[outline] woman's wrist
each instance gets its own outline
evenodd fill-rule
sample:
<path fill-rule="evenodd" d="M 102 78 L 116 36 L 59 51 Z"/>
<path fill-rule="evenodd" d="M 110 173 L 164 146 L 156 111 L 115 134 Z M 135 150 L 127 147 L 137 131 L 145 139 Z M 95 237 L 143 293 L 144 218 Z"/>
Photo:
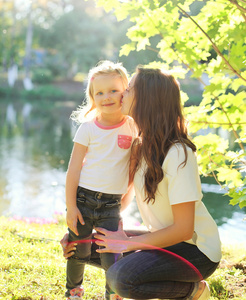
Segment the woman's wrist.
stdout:
<path fill-rule="evenodd" d="M 130 247 L 132 246 L 131 243 L 131 239 L 130 237 L 126 237 L 126 239 L 125 240 L 121 240 L 121 251 L 119 252 L 124 253 L 129 252 L 134 250 Z"/>
<path fill-rule="evenodd" d="M 156 247 L 146 242 L 142 239 L 143 237 L 143 235 L 139 236 L 133 236 L 128 238 L 127 245 L 127 252 L 141 250 L 146 250 L 156 248 Z"/>
<path fill-rule="evenodd" d="M 129 252 L 134 251 L 139 249 L 136 247 L 136 243 L 133 241 L 133 237 L 127 237 L 126 244 L 126 251 L 123 252 Z"/>

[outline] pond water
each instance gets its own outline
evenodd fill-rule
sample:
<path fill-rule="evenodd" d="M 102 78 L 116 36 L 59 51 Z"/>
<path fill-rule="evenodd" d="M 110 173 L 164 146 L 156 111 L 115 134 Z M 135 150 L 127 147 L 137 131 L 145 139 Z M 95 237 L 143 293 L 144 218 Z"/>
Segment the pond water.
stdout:
<path fill-rule="evenodd" d="M 65 175 L 72 146 L 72 138 L 77 128 L 68 118 L 77 105 L 73 102 L 29 102 L 17 100 L 19 101 L 0 101 L 0 215 L 16 217 L 41 218 L 51 220 L 56 213 L 65 213 Z M 203 182 L 202 186 L 204 195 L 203 201 L 219 227 L 222 243 L 246 242 L 246 209 L 241 209 L 237 206 L 229 206 L 229 200 L 216 185 Z M 134 201 L 123 215 L 125 224 L 129 227 L 141 223 L 141 219 Z"/>

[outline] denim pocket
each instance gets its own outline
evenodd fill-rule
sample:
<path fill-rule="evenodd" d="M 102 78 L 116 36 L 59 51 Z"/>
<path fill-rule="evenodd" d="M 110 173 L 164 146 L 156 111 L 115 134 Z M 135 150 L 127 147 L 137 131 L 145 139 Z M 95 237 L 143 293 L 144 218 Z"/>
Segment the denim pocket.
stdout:
<path fill-rule="evenodd" d="M 86 199 L 84 198 L 77 198 L 77 202 L 80 203 L 85 203 L 86 201 Z"/>
<path fill-rule="evenodd" d="M 131 145 L 132 137 L 133 136 L 123 135 L 118 135 L 118 146 L 123 149 L 129 149 Z"/>
<path fill-rule="evenodd" d="M 116 201 L 112 202 L 110 202 L 105 204 L 105 207 L 109 207 L 107 208 L 118 206 L 120 205 L 120 202 Z"/>
<path fill-rule="evenodd" d="M 86 201 L 86 197 L 84 193 L 80 192 L 78 192 L 77 195 L 77 202 L 80 203 L 85 203 Z"/>

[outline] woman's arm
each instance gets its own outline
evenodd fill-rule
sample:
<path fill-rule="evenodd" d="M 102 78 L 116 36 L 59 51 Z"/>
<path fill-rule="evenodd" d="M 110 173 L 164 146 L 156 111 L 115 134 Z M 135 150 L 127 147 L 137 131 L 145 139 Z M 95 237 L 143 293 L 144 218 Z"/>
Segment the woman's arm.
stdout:
<path fill-rule="evenodd" d="M 78 219 L 82 225 L 85 223 L 82 216 L 76 205 L 76 197 L 79 180 L 82 167 L 84 158 L 87 150 L 86 146 L 74 142 L 74 145 L 71 156 L 67 172 L 66 181 L 66 198 L 67 216 L 66 218 L 68 227 L 78 236 L 77 225 Z"/>
<path fill-rule="evenodd" d="M 135 193 L 134 187 L 133 183 L 130 185 L 129 185 L 127 193 L 123 195 L 122 199 L 121 200 L 121 211 L 125 210 L 131 202 L 133 200 Z"/>
<path fill-rule="evenodd" d="M 137 146 L 133 146 L 131 150 L 131 153 L 129 165 L 129 180 L 127 193 L 122 197 L 121 202 L 121 211 L 125 210 L 129 204 L 130 204 L 133 199 L 135 195 L 135 192 L 133 182 L 134 177 L 135 173 L 136 165 L 137 161 L 136 156 L 137 150 Z"/>
<path fill-rule="evenodd" d="M 138 156 L 137 158 L 138 153 L 139 145 L 133 145 L 131 149 L 131 153 L 129 165 L 129 187 L 133 182 L 133 181 L 135 174 L 138 161 Z"/>
<path fill-rule="evenodd" d="M 136 250 L 143 250 L 157 248 L 162 248 L 166 247 L 188 240 L 192 237 L 194 230 L 194 223 L 195 201 L 179 204 L 173 205 L 172 208 L 174 221 L 173 224 L 165 228 L 149 233 L 140 236 L 132 237 L 131 238 L 127 237 L 122 228 L 119 227 L 119 230 L 116 232 L 110 232 L 105 229 L 101 228 L 96 228 L 97 233 L 94 237 L 100 240 L 95 242 L 100 246 L 106 247 L 96 250 L 100 253 L 109 252 L 115 253 L 120 252 L 126 252 Z"/>

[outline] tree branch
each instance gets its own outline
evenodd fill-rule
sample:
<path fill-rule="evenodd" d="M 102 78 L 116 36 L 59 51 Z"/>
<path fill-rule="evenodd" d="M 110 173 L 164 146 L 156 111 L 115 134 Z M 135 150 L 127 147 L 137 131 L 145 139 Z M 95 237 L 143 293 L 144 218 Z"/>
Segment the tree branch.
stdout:
<path fill-rule="evenodd" d="M 246 122 L 234 123 L 218 122 L 214 122 L 202 121 L 198 121 L 190 120 L 190 122 L 191 122 L 199 124 L 204 124 L 211 125 L 209 124 L 213 125 L 211 124 L 218 125 L 223 125 L 227 126 L 236 125 L 246 125 Z"/>
<path fill-rule="evenodd" d="M 246 13 L 246 9 L 240 5 L 238 4 L 237 0 L 229 0 L 232 4 L 236 5 L 238 9 L 245 13 Z"/>
<path fill-rule="evenodd" d="M 231 122 L 227 112 L 225 110 L 223 106 L 219 100 L 217 96 L 215 98 L 218 102 L 220 106 L 221 109 L 225 115 L 228 121 L 231 125 L 231 127 L 235 137 L 236 137 L 236 139 L 240 140 L 239 136 L 237 132 L 234 128 L 233 124 Z M 238 143 L 241 149 L 244 151 L 244 147 L 242 143 L 240 143 L 242 142 Z"/>
<path fill-rule="evenodd" d="M 246 17 L 244 13 L 246 13 L 246 9 L 238 4 L 237 0 L 229 0 L 232 4 L 236 5 L 236 6 L 240 11 L 246 23 Z"/>
<path fill-rule="evenodd" d="M 188 14 L 178 5 L 176 5 L 180 11 L 194 23 L 201 31 L 207 38 L 210 42 L 211 43 L 213 48 L 222 59 L 232 72 L 238 76 L 240 78 L 245 81 L 246 81 L 246 79 L 241 76 L 231 65 L 226 59 L 223 54 L 222 54 L 217 46 L 212 40 L 209 36 L 200 26 L 192 17 Z"/>
<path fill-rule="evenodd" d="M 217 100 L 219 104 L 221 109 L 225 115 L 227 119 L 229 124 L 228 126 L 230 126 L 236 139 L 240 140 L 240 139 L 236 130 L 235 130 L 233 125 L 236 125 L 231 122 L 229 117 L 227 113 L 220 102 L 217 96 L 213 95 L 213 92 L 212 95 L 213 96 L 215 100 Z M 169 46 L 172 50 L 179 58 L 182 63 L 193 73 L 194 73 L 194 70 L 180 58 L 172 45 L 169 45 Z M 164 39 L 164 38 L 161 32 L 157 26 L 156 26 L 154 21 L 153 20 L 150 16 L 150 14 L 146 11 L 147 14 L 150 20 L 153 25 L 157 30 L 162 39 Z M 196 25 L 202 30 L 209 40 L 213 43 L 210 38 L 198 24 L 191 18 Z M 238 142 L 238 143 L 241 149 L 244 151 L 244 147 L 242 141 Z M 203 80 L 199 77 L 196 78 L 205 86 L 207 86 Z M 239 77 L 246 81 L 246 79 L 242 78 L 239 73 Z M 225 59 L 222 54 L 221 53 L 223 59 Z M 190 16 L 187 13 L 187 15 L 189 18 Z M 184 13 L 186 14 L 186 12 Z M 218 50 L 219 52 L 219 49 Z M 230 64 L 229 65 L 230 67 Z"/>
<path fill-rule="evenodd" d="M 211 170 L 212 175 L 216 181 L 219 186 L 222 188 L 220 189 L 225 189 L 228 193 L 229 191 L 230 190 L 226 187 L 223 187 L 219 180 L 218 179 L 214 171 L 215 170 Z M 209 158 L 210 162 L 218 167 L 220 167 L 220 165 L 219 165 L 215 162 L 213 160 L 211 156 L 208 152 L 209 151 L 205 151 L 207 154 Z"/>
<path fill-rule="evenodd" d="M 159 54 L 159 51 L 158 50 L 153 48 L 149 46 L 146 46 L 146 49 L 150 50 Z"/>
<path fill-rule="evenodd" d="M 222 186 L 222 185 L 219 181 L 214 171 L 212 169 L 211 173 L 212 172 L 214 178 L 218 184 L 221 188 L 221 189 L 225 189 L 227 192 L 228 193 L 229 192 L 229 188 L 228 188 L 224 186 Z"/>

